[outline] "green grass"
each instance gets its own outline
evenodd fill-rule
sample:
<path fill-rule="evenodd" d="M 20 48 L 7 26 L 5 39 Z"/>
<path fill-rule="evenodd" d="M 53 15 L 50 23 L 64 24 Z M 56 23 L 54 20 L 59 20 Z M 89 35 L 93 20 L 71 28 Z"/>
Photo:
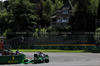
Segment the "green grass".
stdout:
<path fill-rule="evenodd" d="M 84 50 L 42 50 L 30 49 L 19 49 L 19 52 L 39 52 L 37 51 L 46 52 L 60 52 L 73 53 L 84 53 L 86 51 Z M 16 52 L 17 49 L 13 49 L 15 50 L 11 50 L 11 51 Z"/>

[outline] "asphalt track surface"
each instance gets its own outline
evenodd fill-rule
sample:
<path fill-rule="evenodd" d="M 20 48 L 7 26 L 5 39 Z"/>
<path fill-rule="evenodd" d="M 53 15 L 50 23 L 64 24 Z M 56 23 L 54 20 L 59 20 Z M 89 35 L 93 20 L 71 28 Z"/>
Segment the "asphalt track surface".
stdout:
<path fill-rule="evenodd" d="M 100 53 L 45 53 L 48 54 L 50 58 L 50 62 L 48 63 L 32 64 L 19 64 L 5 65 L 0 65 L 1 66 L 100 66 Z M 27 58 L 33 58 L 34 53 L 30 52 L 25 52 Z"/>

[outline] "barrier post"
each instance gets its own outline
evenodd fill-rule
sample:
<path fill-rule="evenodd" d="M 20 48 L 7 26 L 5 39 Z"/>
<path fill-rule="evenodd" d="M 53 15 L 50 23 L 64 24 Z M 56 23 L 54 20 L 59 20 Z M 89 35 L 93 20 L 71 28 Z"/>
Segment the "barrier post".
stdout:
<path fill-rule="evenodd" d="M 84 50 L 86 50 L 86 46 L 84 46 Z"/>
<path fill-rule="evenodd" d="M 68 46 L 66 46 L 66 49 L 69 50 Z"/>
<path fill-rule="evenodd" d="M 19 49 L 21 49 L 21 46 L 19 44 Z"/>
<path fill-rule="evenodd" d="M 51 45 L 50 48 L 51 50 Z"/>
<path fill-rule="evenodd" d="M 76 45 L 74 49 L 77 50 L 77 46 Z"/>
<path fill-rule="evenodd" d="M 57 49 L 59 49 L 59 46 L 57 46 Z"/>
<path fill-rule="evenodd" d="M 28 45 L 28 49 L 30 49 L 30 45 Z"/>

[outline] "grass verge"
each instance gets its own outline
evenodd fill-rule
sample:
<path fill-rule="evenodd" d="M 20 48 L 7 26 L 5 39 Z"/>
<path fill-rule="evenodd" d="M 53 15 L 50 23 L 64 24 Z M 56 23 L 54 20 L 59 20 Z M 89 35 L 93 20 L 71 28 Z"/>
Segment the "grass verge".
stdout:
<path fill-rule="evenodd" d="M 73 53 L 84 53 L 86 51 L 84 50 L 42 50 L 30 49 L 19 49 L 19 52 L 39 52 L 37 51 L 46 52 L 60 52 Z M 17 49 L 14 49 L 10 51 L 16 52 Z"/>

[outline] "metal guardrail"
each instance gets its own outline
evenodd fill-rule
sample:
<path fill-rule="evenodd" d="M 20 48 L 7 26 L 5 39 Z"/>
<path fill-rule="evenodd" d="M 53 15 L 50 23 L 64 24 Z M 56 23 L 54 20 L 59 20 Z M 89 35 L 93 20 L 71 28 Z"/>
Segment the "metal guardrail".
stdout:
<path fill-rule="evenodd" d="M 80 45 L 78 44 L 74 44 L 76 45 L 73 44 L 71 45 L 43 45 L 39 46 L 41 45 L 34 46 L 36 45 L 31 46 L 33 45 L 29 46 L 19 46 L 13 47 L 13 45 L 11 49 L 57 49 L 60 50 L 58 49 L 63 50 L 87 50 L 85 49 L 90 50 L 100 50 L 100 45 L 90 44 L 85 45 L 85 44 Z"/>
<path fill-rule="evenodd" d="M 54 49 L 67 50 L 100 50 L 100 46 L 35 46 L 35 49 Z"/>

